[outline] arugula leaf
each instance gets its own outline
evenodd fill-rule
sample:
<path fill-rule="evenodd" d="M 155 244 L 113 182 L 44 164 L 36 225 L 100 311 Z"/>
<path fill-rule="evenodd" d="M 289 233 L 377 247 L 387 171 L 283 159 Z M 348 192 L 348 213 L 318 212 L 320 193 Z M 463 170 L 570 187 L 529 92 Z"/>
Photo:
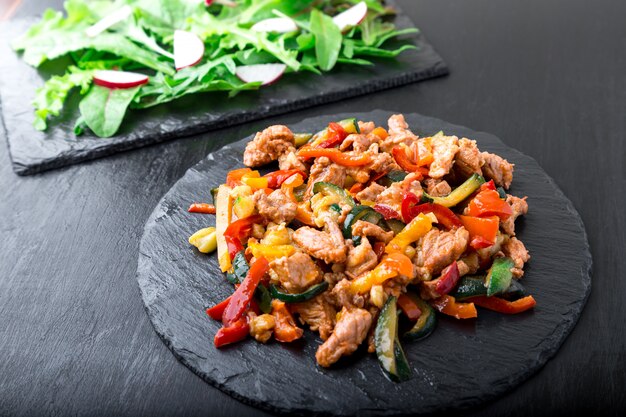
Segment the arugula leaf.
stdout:
<path fill-rule="evenodd" d="M 114 135 L 119 128 L 126 112 L 127 108 L 141 87 L 139 86 L 133 88 L 119 89 L 111 89 L 94 85 L 88 93 L 79 104 L 79 108 L 81 113 L 81 117 L 86 125 L 99 137 L 109 137 Z"/>
<path fill-rule="evenodd" d="M 418 48 L 414 45 L 404 45 L 394 50 L 388 50 L 380 48 L 364 46 L 355 46 L 354 51 L 355 55 L 359 55 L 381 57 L 386 57 L 384 58 L 394 57 L 407 50 L 416 49 Z"/>
<path fill-rule="evenodd" d="M 70 66 L 67 72 L 63 75 L 51 77 L 43 86 L 37 90 L 33 104 L 35 108 L 35 114 L 34 127 L 38 130 L 44 131 L 47 126 L 47 118 L 50 116 L 58 116 L 69 93 L 74 87 L 79 87 L 82 95 L 89 89 L 91 82 L 93 72 L 89 70 L 82 70 L 74 66 Z"/>
<path fill-rule="evenodd" d="M 333 68 L 337 61 L 342 42 L 342 36 L 340 31 L 333 21 L 331 17 L 324 14 L 316 9 L 312 9 L 310 17 L 310 26 L 311 32 L 315 37 L 315 49 L 317 61 L 320 68 L 325 71 L 329 71 Z"/>

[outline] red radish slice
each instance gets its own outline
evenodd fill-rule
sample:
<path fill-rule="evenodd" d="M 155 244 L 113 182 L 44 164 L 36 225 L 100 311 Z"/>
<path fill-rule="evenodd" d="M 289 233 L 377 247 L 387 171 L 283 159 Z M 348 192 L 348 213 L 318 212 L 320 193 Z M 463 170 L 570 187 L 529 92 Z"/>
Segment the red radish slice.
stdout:
<path fill-rule="evenodd" d="M 290 18 L 286 17 L 279 17 L 275 18 L 269 18 L 258 22 L 251 27 L 251 30 L 258 32 L 288 33 L 298 30 L 298 28 L 294 21 Z"/>
<path fill-rule="evenodd" d="M 203 41 L 195 34 L 190 32 L 179 30 L 174 31 L 174 54 L 175 68 L 177 70 L 196 65 L 202 58 L 204 54 L 205 48 Z"/>
<path fill-rule="evenodd" d="M 366 15 L 368 9 L 366 3 L 362 1 L 354 6 L 337 15 L 332 18 L 334 22 L 339 28 L 342 31 L 349 27 L 355 26 L 362 22 Z"/>
<path fill-rule="evenodd" d="M 93 25 L 87 28 L 85 32 L 88 37 L 95 37 L 109 28 L 122 21 L 126 19 L 133 13 L 133 8 L 127 5 L 108 15 Z"/>
<path fill-rule="evenodd" d="M 254 82 L 260 82 L 264 85 L 271 84 L 280 78 L 286 69 L 286 64 L 276 64 L 261 64 L 241 66 L 237 66 L 235 73 L 241 80 L 247 83 Z"/>
<path fill-rule="evenodd" d="M 94 75 L 94 83 L 101 86 L 109 88 L 130 88 L 144 84 L 148 82 L 149 78 L 148 76 L 140 73 L 129 72 L 110 70 L 97 70 Z"/>

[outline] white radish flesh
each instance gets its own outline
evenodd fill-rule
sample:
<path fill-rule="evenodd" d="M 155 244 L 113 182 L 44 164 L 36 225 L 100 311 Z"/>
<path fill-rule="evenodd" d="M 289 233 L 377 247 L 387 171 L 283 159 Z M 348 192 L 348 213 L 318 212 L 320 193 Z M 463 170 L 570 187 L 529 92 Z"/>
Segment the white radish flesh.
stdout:
<path fill-rule="evenodd" d="M 97 70 L 94 75 L 94 83 L 101 86 L 109 88 L 130 88 L 144 84 L 148 82 L 149 78 L 148 76 L 140 73 L 129 72 L 110 70 Z"/>
<path fill-rule="evenodd" d="M 367 12 L 367 4 L 363 1 L 337 15 L 332 18 L 334 23 L 337 25 L 342 32 L 349 27 L 355 26 L 361 23 L 366 16 Z"/>
<path fill-rule="evenodd" d="M 299 29 L 293 20 L 287 17 L 278 17 L 276 18 L 271 18 L 260 21 L 255 24 L 251 27 L 251 30 L 258 32 L 286 33 L 293 32 Z"/>
<path fill-rule="evenodd" d="M 236 68 L 236 75 L 243 81 L 247 83 L 254 82 L 260 82 L 264 85 L 271 84 L 280 78 L 286 69 L 286 64 L 257 64 L 255 65 L 240 66 Z"/>
<path fill-rule="evenodd" d="M 127 5 L 108 15 L 93 25 L 89 27 L 85 30 L 85 34 L 89 37 L 94 37 L 105 31 L 109 28 L 122 21 L 126 19 L 133 13 L 133 9 L 128 5 Z"/>
<path fill-rule="evenodd" d="M 174 31 L 174 56 L 175 68 L 177 70 L 196 65 L 203 57 L 205 49 L 203 41 L 196 35 L 190 32 L 179 30 Z"/>

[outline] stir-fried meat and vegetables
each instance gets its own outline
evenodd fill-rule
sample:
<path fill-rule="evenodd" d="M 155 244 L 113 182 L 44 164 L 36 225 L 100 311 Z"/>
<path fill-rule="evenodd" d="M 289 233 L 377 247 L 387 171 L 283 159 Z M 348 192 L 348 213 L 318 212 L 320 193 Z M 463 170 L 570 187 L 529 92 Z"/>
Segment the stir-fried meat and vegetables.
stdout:
<path fill-rule="evenodd" d="M 399 340 L 418 340 L 430 335 L 436 323 L 436 312 L 460 319 L 477 318 L 476 306 L 511 315 L 533 308 L 536 302 L 519 283 L 530 255 L 515 233 L 515 220 L 528 211 L 526 199 L 507 194 L 513 178 L 513 165 L 498 155 L 480 151 L 474 140 L 439 133 L 426 138 L 412 133 L 402 114 L 389 117 L 387 129 L 369 122 L 350 119 L 331 124 L 316 134 L 294 133 L 286 126 L 276 125 L 259 132 L 246 147 L 243 160 L 247 167 L 229 172 L 225 183 L 214 190 L 215 205 L 193 204 L 189 211 L 216 214 L 216 228 L 201 229 L 189 239 L 202 253 L 217 249 L 219 265 L 236 290 L 229 298 L 207 310 L 209 316 L 224 323 L 213 339 L 217 348 L 251 336 L 262 344 L 272 339 L 285 343 L 301 338 L 304 326 L 319 334 L 323 342 L 316 352 L 316 361 L 326 368 L 365 344 L 370 352 L 376 352 L 381 364 L 392 378 L 400 381 L 411 373 Z M 280 168 L 263 175 L 256 169 L 277 161 Z"/>

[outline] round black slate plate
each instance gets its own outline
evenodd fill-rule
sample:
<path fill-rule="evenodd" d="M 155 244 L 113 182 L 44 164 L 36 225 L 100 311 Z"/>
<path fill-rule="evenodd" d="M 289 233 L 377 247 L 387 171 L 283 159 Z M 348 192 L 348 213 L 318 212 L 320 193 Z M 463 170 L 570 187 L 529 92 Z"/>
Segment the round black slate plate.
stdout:
<path fill-rule="evenodd" d="M 216 256 L 201 255 L 185 241 L 197 229 L 214 224 L 214 217 L 186 213 L 189 202 L 210 200 L 210 189 L 224 182 L 227 171 L 242 166 L 242 154 L 247 138 L 215 152 L 189 170 L 163 198 L 148 220 L 141 243 L 137 277 L 146 309 L 156 331 L 178 359 L 207 382 L 242 401 L 274 412 L 306 414 L 367 415 L 424 414 L 476 405 L 513 388 L 539 369 L 554 355 L 577 321 L 590 291 L 591 258 L 583 223 L 571 203 L 535 160 L 507 146 L 494 136 L 416 114 L 410 114 L 405 117 L 414 132 L 423 135 L 439 132 L 477 139 L 480 149 L 500 154 L 516 165 L 512 194 L 529 196 L 530 213 L 518 223 L 518 234 L 533 256 L 522 282 L 538 301 L 534 311 L 510 317 L 481 309 L 477 320 L 461 321 L 442 317 L 434 334 L 422 342 L 403 344 L 413 370 L 413 379 L 400 384 L 390 382 L 382 373 L 375 356 L 361 351 L 328 370 L 316 366 L 314 354 L 321 341 L 308 331 L 299 343 L 284 345 L 276 342 L 263 345 L 251 340 L 220 350 L 213 348 L 212 338 L 221 324 L 206 317 L 203 309 L 227 297 L 233 291 L 217 268 Z M 295 131 L 317 131 L 331 121 L 354 116 L 361 120 L 371 120 L 384 125 L 391 112 L 376 111 L 369 113 L 322 116 L 305 120 L 290 127 Z"/>

